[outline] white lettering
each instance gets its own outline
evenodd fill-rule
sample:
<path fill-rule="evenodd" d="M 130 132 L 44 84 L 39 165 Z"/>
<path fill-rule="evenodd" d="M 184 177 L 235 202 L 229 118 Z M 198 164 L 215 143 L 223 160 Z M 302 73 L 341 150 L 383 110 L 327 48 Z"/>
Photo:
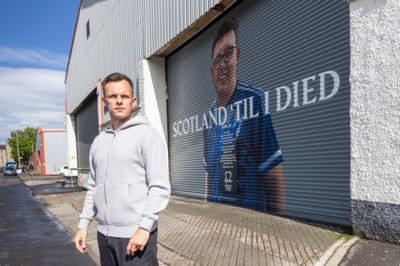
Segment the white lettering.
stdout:
<path fill-rule="evenodd" d="M 277 111 L 281 111 L 286 109 L 289 105 L 291 101 L 291 92 L 288 86 L 283 86 L 276 89 L 277 93 Z M 281 96 L 281 92 L 283 89 L 286 93 L 286 102 L 284 106 L 282 108 L 281 101 L 282 97 Z"/>
<path fill-rule="evenodd" d="M 218 124 L 220 125 L 224 125 L 226 123 L 227 119 L 227 112 L 226 108 L 222 106 L 218 108 Z"/>
<path fill-rule="evenodd" d="M 183 132 L 185 135 L 189 134 L 190 127 L 190 123 L 188 119 L 184 119 L 183 122 Z M 185 125 L 187 125 L 187 129 L 185 131 Z"/>
<path fill-rule="evenodd" d="M 217 121 L 217 114 L 213 114 L 213 113 L 210 109 L 209 113 L 210 119 L 210 124 L 211 128 L 213 126 L 212 123 L 213 122 L 214 122 L 214 126 L 217 126 L 218 122 Z M 215 108 L 214 110 L 216 110 Z"/>
<path fill-rule="evenodd" d="M 299 106 L 298 99 L 298 85 L 299 81 L 295 81 L 294 83 L 293 81 L 293 107 L 297 107 Z"/>
<path fill-rule="evenodd" d="M 236 120 L 237 122 L 240 121 L 241 117 L 240 116 L 240 104 L 243 102 L 241 101 L 237 101 L 232 104 L 235 106 L 236 110 Z"/>
<path fill-rule="evenodd" d="M 191 129 L 190 130 L 192 134 L 194 131 L 194 122 L 193 121 L 196 117 L 197 116 L 193 116 L 189 118 L 190 120 L 190 127 Z"/>
<path fill-rule="evenodd" d="M 199 128 L 198 114 L 197 116 L 196 114 L 195 118 L 196 122 L 195 121 L 196 127 L 196 132 L 201 131 L 202 131 L 203 128 Z"/>
<path fill-rule="evenodd" d="M 228 106 L 224 106 L 202 113 L 202 117 L 199 118 L 199 114 L 183 119 L 172 124 L 173 133 L 173 137 L 185 135 L 209 129 L 215 126 L 222 126 L 229 122 L 233 122 L 233 116 L 236 116 L 235 120 L 238 122 L 244 120 L 255 118 L 259 116 L 259 108 L 263 107 L 265 116 L 270 113 L 269 109 L 270 105 L 274 105 L 273 101 L 276 99 L 276 112 L 287 110 L 290 106 L 294 108 L 304 105 L 326 100 L 333 98 L 338 93 L 340 86 L 340 75 L 335 71 L 329 70 L 312 76 L 292 82 L 290 85 L 278 87 L 274 90 L 270 90 L 264 91 L 263 103 L 254 102 L 255 95 L 253 96 L 236 101 Z M 303 101 L 298 98 L 303 96 Z M 318 75 L 319 82 L 316 81 Z"/>
<path fill-rule="evenodd" d="M 248 98 L 244 98 L 246 99 L 243 99 L 243 119 L 247 120 L 248 118 L 248 107 L 247 102 Z"/>
<path fill-rule="evenodd" d="M 306 104 L 315 103 L 316 101 L 316 97 L 314 96 L 310 101 L 308 98 L 308 93 L 313 92 L 314 88 L 309 88 L 308 83 L 310 81 L 314 81 L 316 77 L 316 75 L 302 79 L 303 85 L 303 105 L 308 105 Z"/>
<path fill-rule="evenodd" d="M 183 122 L 182 121 L 178 121 L 177 126 L 178 132 L 178 136 L 184 135 L 183 134 L 183 133 L 178 130 L 182 127 Z"/>
<path fill-rule="evenodd" d="M 173 130 L 174 132 L 173 137 L 176 137 L 178 134 L 177 124 L 175 121 L 173 124 Z"/>
<path fill-rule="evenodd" d="M 331 98 L 338 92 L 340 84 L 340 78 L 338 73 L 334 71 L 327 71 L 319 74 L 320 82 L 320 101 L 326 100 Z M 325 83 L 326 85 L 325 77 L 326 75 L 330 75 L 332 77 L 333 81 L 333 88 L 330 94 L 326 96 L 325 93 Z"/>
<path fill-rule="evenodd" d="M 204 129 L 204 128 L 209 129 L 209 127 L 207 115 L 206 113 L 203 113 L 203 119 L 201 127 Z"/>
<path fill-rule="evenodd" d="M 265 91 L 264 94 L 265 99 L 264 106 L 264 115 L 269 114 L 269 91 Z"/>
<path fill-rule="evenodd" d="M 252 95 L 250 98 L 249 96 L 249 102 L 250 112 L 250 116 L 249 118 L 251 119 L 259 116 L 259 115 L 258 111 L 257 113 L 254 113 L 254 106 L 253 102 L 254 98 Z"/>

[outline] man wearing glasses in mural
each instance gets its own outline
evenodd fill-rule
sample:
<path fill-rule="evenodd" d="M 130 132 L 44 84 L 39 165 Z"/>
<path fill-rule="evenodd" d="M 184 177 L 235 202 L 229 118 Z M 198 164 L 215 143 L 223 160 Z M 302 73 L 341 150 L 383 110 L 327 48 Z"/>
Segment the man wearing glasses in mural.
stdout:
<path fill-rule="evenodd" d="M 237 80 L 237 68 L 240 52 L 237 37 L 237 24 L 233 19 L 223 22 L 214 41 L 212 51 L 213 63 L 211 69 L 212 80 L 217 96 L 209 114 L 218 119 L 218 125 L 208 127 L 204 132 L 204 163 L 206 171 L 206 198 L 210 201 L 233 204 L 244 207 L 277 213 L 282 213 L 284 206 L 284 188 L 282 163 L 283 159 L 279 145 L 274 132 L 270 115 L 264 109 L 264 94 L 262 90 Z"/>

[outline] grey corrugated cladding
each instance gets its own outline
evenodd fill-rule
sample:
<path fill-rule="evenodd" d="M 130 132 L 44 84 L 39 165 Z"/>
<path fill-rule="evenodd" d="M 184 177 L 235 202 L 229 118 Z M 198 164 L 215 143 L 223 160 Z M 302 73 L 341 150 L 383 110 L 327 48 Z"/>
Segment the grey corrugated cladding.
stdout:
<path fill-rule="evenodd" d="M 127 74 L 134 79 L 137 77 L 139 61 L 150 56 L 159 50 L 202 15 L 219 2 L 218 0 L 136 0 L 82 0 L 69 62 L 66 83 L 67 113 L 73 112 L 87 95 L 95 88 L 98 80 L 113 72 L 119 71 Z M 90 21 L 90 36 L 87 40 L 86 31 L 86 22 Z"/>
<path fill-rule="evenodd" d="M 64 131 L 50 131 L 52 130 L 43 132 L 44 136 L 45 149 L 46 169 L 46 174 L 57 174 L 59 167 L 67 163 L 67 154 L 66 149 L 67 145 L 66 132 Z"/>

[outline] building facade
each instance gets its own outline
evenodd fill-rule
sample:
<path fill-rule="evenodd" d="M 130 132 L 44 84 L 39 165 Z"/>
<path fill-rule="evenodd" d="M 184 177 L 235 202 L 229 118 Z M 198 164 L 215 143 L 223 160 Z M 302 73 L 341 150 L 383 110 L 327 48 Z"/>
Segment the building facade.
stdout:
<path fill-rule="evenodd" d="M 111 72 L 123 72 L 133 79 L 141 113 L 146 114 L 164 139 L 169 151 L 170 173 L 173 194 L 240 206 L 313 221 L 351 227 L 357 234 L 396 242 L 400 241 L 399 202 L 400 168 L 397 142 L 400 93 L 394 89 L 399 86 L 400 59 L 395 48 L 400 40 L 395 25 L 399 25 L 400 4 L 394 0 L 379 2 L 370 0 L 358 1 L 330 0 L 306 1 L 218 0 L 186 1 L 131 1 L 127 0 L 91 1 L 81 0 L 66 76 L 66 119 L 68 143 L 68 163 L 71 168 L 87 169 L 89 148 L 94 138 L 110 119 L 102 103 L 101 80 Z"/>
<path fill-rule="evenodd" d="M 6 163 L 6 162 L 10 161 L 14 161 L 11 156 L 11 151 L 10 147 L 7 143 L 4 145 L 0 145 L 0 167 L 5 167 Z"/>
<path fill-rule="evenodd" d="M 39 175 L 57 175 L 60 167 L 67 164 L 67 154 L 66 149 L 67 145 L 66 130 L 64 129 L 45 129 L 40 127 L 37 129 L 36 146 L 35 153 L 33 157 L 36 161 L 34 164 L 34 168 Z"/>

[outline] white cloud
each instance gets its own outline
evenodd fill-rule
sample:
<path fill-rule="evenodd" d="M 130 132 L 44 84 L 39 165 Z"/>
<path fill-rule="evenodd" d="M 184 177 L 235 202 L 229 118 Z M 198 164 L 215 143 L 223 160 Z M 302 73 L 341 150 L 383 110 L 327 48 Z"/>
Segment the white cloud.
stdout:
<path fill-rule="evenodd" d="M 64 128 L 64 105 L 65 99 L 64 90 L 64 81 L 65 71 L 60 71 L 47 69 L 27 68 L 12 68 L 0 67 L 0 144 L 4 143 L 10 135 L 11 130 L 22 129 L 28 126 L 33 127 L 56 128 Z"/>
<path fill-rule="evenodd" d="M 46 50 L 40 49 L 28 49 L 16 48 L 0 46 L 0 62 L 6 63 L 21 64 L 36 66 L 41 66 L 49 68 L 65 69 L 68 60 L 67 56 L 59 54 L 54 53 Z"/>

